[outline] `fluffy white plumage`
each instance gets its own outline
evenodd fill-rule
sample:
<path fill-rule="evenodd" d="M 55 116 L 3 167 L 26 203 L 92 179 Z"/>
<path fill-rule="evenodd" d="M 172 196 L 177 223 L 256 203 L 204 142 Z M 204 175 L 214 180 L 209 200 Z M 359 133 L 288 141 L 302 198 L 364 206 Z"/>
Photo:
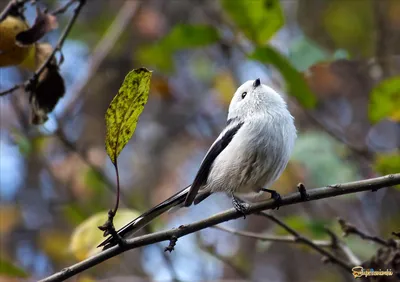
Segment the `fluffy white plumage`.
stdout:
<path fill-rule="evenodd" d="M 278 93 L 268 86 L 261 84 L 254 88 L 254 81 L 248 81 L 239 87 L 233 97 L 229 108 L 228 119 L 231 121 L 227 127 L 220 135 L 217 140 L 223 137 L 225 132 L 238 123 L 243 122 L 243 124 L 226 148 L 216 157 L 208 177 L 207 183 L 202 190 L 229 192 L 236 194 L 246 194 L 252 192 L 259 192 L 261 188 L 267 188 L 281 175 L 289 160 L 296 138 L 296 129 L 294 125 L 294 119 L 288 110 L 286 102 Z M 242 98 L 244 92 L 248 93 Z"/>

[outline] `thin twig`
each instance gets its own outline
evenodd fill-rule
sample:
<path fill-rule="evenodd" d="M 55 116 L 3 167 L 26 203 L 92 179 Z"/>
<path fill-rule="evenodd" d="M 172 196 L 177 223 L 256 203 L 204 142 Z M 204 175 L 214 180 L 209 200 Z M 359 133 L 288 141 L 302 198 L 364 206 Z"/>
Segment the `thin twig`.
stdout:
<path fill-rule="evenodd" d="M 372 1 L 374 19 L 375 25 L 375 53 L 376 63 L 380 65 L 382 72 L 381 78 L 385 79 L 393 75 L 392 65 L 393 61 L 390 57 L 392 49 L 393 43 L 391 31 L 390 21 L 388 19 L 387 15 L 390 2 L 386 1 L 376 0 Z"/>
<path fill-rule="evenodd" d="M 24 86 L 24 84 L 17 84 L 10 88 L 0 92 L 0 96 L 3 96 L 11 93 Z"/>
<path fill-rule="evenodd" d="M 179 279 L 174 267 L 173 263 L 170 256 L 164 251 L 164 247 L 160 246 L 162 245 L 160 243 L 159 249 L 160 253 L 164 260 L 166 265 L 166 267 L 170 273 L 173 282 L 180 282 L 181 280 Z"/>
<path fill-rule="evenodd" d="M 234 261 L 231 258 L 225 257 L 219 254 L 215 251 L 215 248 L 207 246 L 199 239 L 198 238 L 198 243 L 200 250 L 201 250 L 218 260 L 225 264 L 230 268 L 235 271 L 237 275 L 244 279 L 248 279 L 249 275 L 249 274 L 243 267 L 239 265 Z"/>
<path fill-rule="evenodd" d="M 349 263 L 355 266 L 360 265 L 361 265 L 362 262 L 343 241 L 339 239 L 337 235 L 331 230 L 329 228 L 325 228 L 325 230 L 331 238 L 331 247 L 335 250 L 339 250 L 348 259 Z"/>
<path fill-rule="evenodd" d="M 330 128 L 319 118 L 312 112 L 301 107 L 303 111 L 304 114 L 308 117 L 311 122 L 322 130 L 329 134 L 333 138 L 347 146 L 348 149 L 361 160 L 362 160 L 367 163 L 371 163 L 372 157 L 371 153 L 367 150 L 361 149 L 353 145 L 353 144 L 349 142 L 342 136 L 336 131 Z"/>
<path fill-rule="evenodd" d="M 320 246 L 317 245 L 313 243 L 313 241 L 303 236 L 275 216 L 264 211 L 262 211 L 256 214 L 266 217 L 280 226 L 284 229 L 289 233 L 294 236 L 297 241 L 306 245 L 323 255 L 324 257 L 328 258 L 329 261 L 341 267 L 346 271 L 351 273 L 351 269 L 353 266 L 344 261 L 333 254 L 327 251 Z"/>
<path fill-rule="evenodd" d="M 368 240 L 384 246 L 387 247 L 391 246 L 391 244 L 383 239 L 376 236 L 372 236 L 367 234 L 363 232 L 353 225 L 347 222 L 343 219 L 339 218 L 338 221 L 343 232 L 343 236 L 345 237 L 349 235 L 350 234 L 354 234 L 365 240 Z"/>
<path fill-rule="evenodd" d="M 11 10 L 15 7 L 20 6 L 18 5 L 22 6 L 27 2 L 31 0 L 11 0 L 3 10 L 0 15 L 0 22 L 4 20 L 8 15 Z"/>
<path fill-rule="evenodd" d="M 56 15 L 60 14 L 65 13 L 65 11 L 69 9 L 69 7 L 75 2 L 80 0 L 71 0 L 69 1 L 63 6 L 51 12 L 51 14 L 55 16 Z"/>
<path fill-rule="evenodd" d="M 72 16 L 64 30 L 52 52 L 42 64 L 35 72 L 31 79 L 28 82 L 27 86 L 31 84 L 33 82 L 37 80 L 40 75 L 47 67 L 55 56 L 56 52 L 60 51 L 66 39 L 76 20 L 81 10 L 86 2 L 86 0 L 78 0 L 78 5 L 74 10 L 73 16 Z"/>
<path fill-rule="evenodd" d="M 265 241 L 283 243 L 301 243 L 301 242 L 297 240 L 295 236 L 285 236 L 263 235 L 251 232 L 245 231 L 241 231 L 228 228 L 220 226 L 213 226 L 213 228 L 221 230 L 230 233 L 240 236 L 256 239 L 261 241 Z M 328 247 L 332 246 L 330 241 L 322 240 L 313 240 L 312 242 L 316 245 L 322 247 Z"/>
<path fill-rule="evenodd" d="M 64 269 L 42 280 L 42 282 L 58 281 L 62 281 L 97 265 L 128 250 L 164 241 L 168 241 L 174 236 L 178 238 L 227 221 L 244 217 L 243 213 L 239 212 L 233 208 L 202 220 L 186 225 L 182 225 L 178 228 L 154 233 L 126 240 L 126 244 L 122 246 L 118 245 L 114 246 L 95 255 L 85 260 Z M 371 179 L 334 185 L 313 189 L 307 190 L 309 197 L 309 201 L 364 191 L 370 191 L 400 184 L 400 173 Z M 250 205 L 245 214 L 253 214 L 261 211 L 275 208 L 276 204 L 274 200 L 268 200 L 256 204 Z M 291 205 L 303 202 L 300 193 L 295 193 L 282 197 L 280 207 Z M 349 266 L 346 264 L 346 268 Z"/>

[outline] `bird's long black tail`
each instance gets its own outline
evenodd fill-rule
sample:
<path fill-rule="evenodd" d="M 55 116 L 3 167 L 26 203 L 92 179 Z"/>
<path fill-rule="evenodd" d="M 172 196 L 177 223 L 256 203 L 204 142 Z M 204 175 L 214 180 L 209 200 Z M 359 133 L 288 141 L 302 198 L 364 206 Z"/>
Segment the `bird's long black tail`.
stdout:
<path fill-rule="evenodd" d="M 185 200 L 190 189 L 190 185 L 179 192 L 169 198 L 158 205 L 149 210 L 130 222 L 116 232 L 123 238 L 131 235 L 138 231 L 148 224 L 155 218 L 174 207 L 182 207 Z M 103 247 L 103 250 L 107 249 L 117 244 L 116 239 L 110 236 L 97 247 Z"/>

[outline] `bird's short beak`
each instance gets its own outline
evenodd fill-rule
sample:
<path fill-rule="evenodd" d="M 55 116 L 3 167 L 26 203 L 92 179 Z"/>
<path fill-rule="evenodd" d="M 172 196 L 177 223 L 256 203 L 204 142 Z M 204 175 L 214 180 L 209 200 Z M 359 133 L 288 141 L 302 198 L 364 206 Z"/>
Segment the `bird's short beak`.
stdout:
<path fill-rule="evenodd" d="M 258 78 L 254 81 L 253 85 L 255 88 L 259 86 L 261 83 L 259 78 Z"/>

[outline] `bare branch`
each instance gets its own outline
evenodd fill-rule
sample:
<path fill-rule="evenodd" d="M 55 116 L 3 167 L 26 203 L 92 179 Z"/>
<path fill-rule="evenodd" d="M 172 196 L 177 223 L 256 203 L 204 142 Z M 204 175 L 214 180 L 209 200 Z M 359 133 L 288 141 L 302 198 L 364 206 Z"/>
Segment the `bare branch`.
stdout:
<path fill-rule="evenodd" d="M 230 233 L 240 236 L 246 237 L 259 240 L 261 241 L 265 241 L 283 243 L 301 243 L 303 242 L 298 241 L 295 236 L 289 236 L 263 235 L 251 232 L 245 231 L 241 231 L 228 228 L 220 226 L 213 226 L 213 228 L 221 230 Z M 328 247 L 332 246 L 330 241 L 322 240 L 313 240 L 312 242 L 316 245 L 322 247 Z"/>
<path fill-rule="evenodd" d="M 39 68 L 36 71 L 32 77 L 28 82 L 27 87 L 31 83 L 37 80 L 40 75 L 46 68 L 54 57 L 56 53 L 56 52 L 60 51 L 66 39 L 80 12 L 82 8 L 86 2 L 86 0 L 75 0 L 73 1 L 78 1 L 78 5 L 75 9 L 73 15 L 69 21 L 67 25 L 59 39 L 55 47 L 52 52 Z"/>
<path fill-rule="evenodd" d="M 331 245 L 334 250 L 337 250 L 344 254 L 348 260 L 350 264 L 357 266 L 357 265 L 361 265 L 362 262 L 343 241 L 339 239 L 337 235 L 334 232 L 327 228 L 325 228 L 325 230 L 331 238 Z"/>
<path fill-rule="evenodd" d="M 243 214 L 233 208 L 203 220 L 176 228 L 170 230 L 158 232 L 126 240 L 126 244 L 122 246 L 117 245 L 87 259 L 64 269 L 40 281 L 43 282 L 58 281 L 62 281 L 97 265 L 104 261 L 116 256 L 128 250 L 164 241 L 168 241 L 175 237 L 178 238 L 227 221 L 243 217 Z M 364 191 L 377 190 L 386 187 L 400 184 L 400 173 L 381 177 L 365 180 L 333 185 L 307 190 L 309 197 L 309 201 L 327 198 Z M 245 214 L 252 214 L 274 208 L 276 203 L 273 199 L 250 205 Z M 294 193 L 282 198 L 280 207 L 291 205 L 303 202 L 300 193 Z M 345 264 L 343 265 L 346 269 L 350 266 Z"/>
<path fill-rule="evenodd" d="M 372 236 L 365 233 L 361 231 L 353 225 L 347 222 L 343 219 L 339 218 L 338 221 L 343 232 L 343 236 L 345 237 L 349 235 L 349 234 L 353 234 L 358 235 L 361 239 L 372 241 L 378 244 L 388 247 L 391 245 L 390 242 L 388 242 L 376 236 Z"/>
<path fill-rule="evenodd" d="M 23 84 L 17 84 L 10 88 L 0 92 L 0 96 L 3 96 L 11 93 L 17 90 L 18 89 L 23 87 Z"/>
<path fill-rule="evenodd" d="M 262 216 L 266 217 L 277 224 L 283 228 L 289 233 L 295 237 L 295 240 L 308 246 L 321 254 L 325 257 L 331 262 L 341 267 L 345 270 L 349 272 L 351 272 L 352 265 L 351 265 L 335 256 L 335 255 L 327 251 L 321 247 L 317 245 L 311 240 L 303 236 L 293 229 L 287 225 L 282 221 L 273 215 L 268 213 L 264 211 L 257 213 L 258 214 Z"/>
<path fill-rule="evenodd" d="M 63 6 L 57 9 L 52 12 L 50 13 L 55 16 L 56 15 L 64 13 L 73 3 L 77 1 L 78 0 L 71 0 L 69 1 Z"/>
<path fill-rule="evenodd" d="M 202 240 L 201 242 L 200 236 L 197 236 L 198 245 L 200 249 L 201 250 L 228 266 L 239 276 L 244 279 L 248 279 L 249 278 L 249 274 L 247 270 L 232 259 L 233 258 L 223 256 L 218 253 L 213 246 L 207 246 Z"/>
<path fill-rule="evenodd" d="M 22 6 L 27 2 L 31 0 L 11 0 L 3 10 L 0 14 L 0 22 L 4 20 L 7 17 L 11 10 L 15 9 L 13 8 L 18 8 L 18 6 Z"/>

